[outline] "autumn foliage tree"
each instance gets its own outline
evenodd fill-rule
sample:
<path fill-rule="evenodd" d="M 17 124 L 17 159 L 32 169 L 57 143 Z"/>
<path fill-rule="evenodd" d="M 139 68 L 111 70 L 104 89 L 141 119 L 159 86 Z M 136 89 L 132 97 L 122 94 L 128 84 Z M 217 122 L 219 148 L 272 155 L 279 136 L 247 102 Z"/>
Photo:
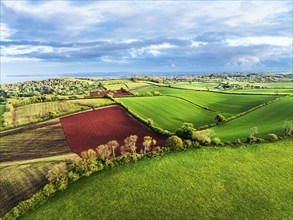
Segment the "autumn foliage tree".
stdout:
<path fill-rule="evenodd" d="M 144 139 L 143 145 L 144 149 L 144 154 L 145 154 L 149 151 L 151 150 L 151 145 L 156 145 L 156 140 L 149 136 L 145 136 Z"/>

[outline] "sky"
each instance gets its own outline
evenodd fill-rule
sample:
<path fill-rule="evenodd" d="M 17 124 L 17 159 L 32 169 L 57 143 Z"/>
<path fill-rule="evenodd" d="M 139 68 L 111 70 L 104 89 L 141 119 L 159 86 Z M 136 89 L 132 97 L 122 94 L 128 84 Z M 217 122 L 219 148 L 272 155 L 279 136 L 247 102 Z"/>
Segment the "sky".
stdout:
<path fill-rule="evenodd" d="M 105 72 L 229 72 L 236 71 L 240 72 L 251 71 L 292 71 L 292 1 L 231 1 L 132 1 L 41 1 L 1 0 L 1 15 L 0 19 L 1 31 L 1 78 L 13 75 L 23 76 L 28 75 L 45 75 L 59 73 Z"/>

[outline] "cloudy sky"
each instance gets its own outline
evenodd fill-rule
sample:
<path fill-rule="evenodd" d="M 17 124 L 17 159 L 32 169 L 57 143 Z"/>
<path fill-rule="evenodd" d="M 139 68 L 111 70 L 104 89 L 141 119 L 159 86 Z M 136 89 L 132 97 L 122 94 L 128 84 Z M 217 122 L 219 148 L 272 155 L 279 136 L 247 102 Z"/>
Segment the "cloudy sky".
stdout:
<path fill-rule="evenodd" d="M 1 75 L 42 74 L 56 73 L 122 71 L 159 72 L 172 72 L 183 71 L 187 72 L 256 71 L 292 71 L 292 1 L 222 1 L 218 0 L 210 1 L 81 1 L 27 1 L 13 0 L 5 1 L 1 0 Z"/>

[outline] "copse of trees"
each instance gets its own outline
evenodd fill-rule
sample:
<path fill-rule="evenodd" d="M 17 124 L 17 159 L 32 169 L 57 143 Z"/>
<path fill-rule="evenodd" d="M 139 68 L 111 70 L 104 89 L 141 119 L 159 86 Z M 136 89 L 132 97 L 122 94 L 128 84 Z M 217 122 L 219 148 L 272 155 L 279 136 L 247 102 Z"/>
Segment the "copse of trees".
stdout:
<path fill-rule="evenodd" d="M 215 120 L 219 123 L 224 122 L 225 121 L 225 117 L 221 114 L 217 114 L 215 118 Z"/>
<path fill-rule="evenodd" d="M 192 133 L 196 131 L 196 129 L 194 128 L 192 123 L 190 123 L 184 122 L 186 123 L 182 123 L 181 127 L 176 131 L 176 135 L 184 139 L 191 139 L 192 135 Z"/>
<path fill-rule="evenodd" d="M 0 88 L 0 100 L 4 102 L 7 98 L 24 97 L 29 97 L 47 95 L 49 94 L 54 95 L 63 95 L 61 96 L 70 95 L 85 95 L 93 91 L 100 91 L 105 90 L 102 84 L 98 81 L 86 79 L 64 79 L 50 79 L 39 81 L 32 81 L 22 82 L 10 84 L 2 84 Z"/>

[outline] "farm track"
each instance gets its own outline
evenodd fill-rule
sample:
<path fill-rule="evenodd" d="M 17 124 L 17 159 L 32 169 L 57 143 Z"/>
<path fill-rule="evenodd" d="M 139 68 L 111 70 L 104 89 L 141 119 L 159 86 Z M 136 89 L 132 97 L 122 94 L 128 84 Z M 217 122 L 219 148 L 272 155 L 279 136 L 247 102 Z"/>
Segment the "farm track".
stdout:
<path fill-rule="evenodd" d="M 55 121 L 53 122 L 49 122 L 41 124 L 33 125 L 20 128 L 14 130 L 6 131 L 0 133 L 0 137 L 4 137 L 9 135 L 21 133 L 23 132 L 32 130 L 45 127 L 53 125 L 55 125 L 59 124 L 59 121 Z"/>

